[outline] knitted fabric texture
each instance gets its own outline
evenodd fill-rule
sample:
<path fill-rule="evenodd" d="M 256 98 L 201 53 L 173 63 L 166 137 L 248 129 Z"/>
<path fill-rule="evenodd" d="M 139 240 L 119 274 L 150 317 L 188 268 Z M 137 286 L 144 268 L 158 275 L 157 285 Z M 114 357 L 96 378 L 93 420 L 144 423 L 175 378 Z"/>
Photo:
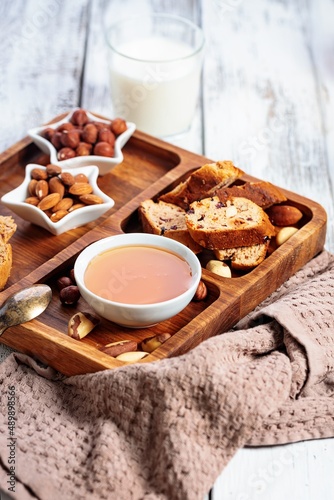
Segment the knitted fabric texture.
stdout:
<path fill-rule="evenodd" d="M 0 366 L 1 402 L 0 427 L 0 485 L 5 489 L 9 475 L 8 395 L 11 387 L 15 389 L 16 413 L 15 430 L 16 478 L 15 493 L 8 492 L 16 499 L 75 500 L 83 499 L 102 500 L 156 499 L 161 500 L 191 500 L 202 499 L 236 451 L 243 446 L 271 445 L 334 436 L 334 256 L 324 251 L 291 278 L 231 331 L 207 340 L 186 355 L 153 363 L 131 365 L 117 369 L 66 378 L 23 354 L 12 354 Z"/>

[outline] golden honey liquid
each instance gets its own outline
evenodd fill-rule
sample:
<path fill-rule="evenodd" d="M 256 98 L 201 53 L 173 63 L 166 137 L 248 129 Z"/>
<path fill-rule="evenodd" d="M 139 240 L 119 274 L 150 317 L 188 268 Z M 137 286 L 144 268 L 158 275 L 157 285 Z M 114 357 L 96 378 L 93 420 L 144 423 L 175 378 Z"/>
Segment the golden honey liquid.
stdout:
<path fill-rule="evenodd" d="M 102 253 L 93 259 L 87 268 L 84 278 L 86 287 L 92 292 L 106 299 L 127 304 L 145 304 L 165 301 L 173 298 L 183 293 L 191 286 L 191 269 L 189 265 L 184 259 L 173 253 L 157 247 L 141 246 L 131 246 L 113 249 Z"/>

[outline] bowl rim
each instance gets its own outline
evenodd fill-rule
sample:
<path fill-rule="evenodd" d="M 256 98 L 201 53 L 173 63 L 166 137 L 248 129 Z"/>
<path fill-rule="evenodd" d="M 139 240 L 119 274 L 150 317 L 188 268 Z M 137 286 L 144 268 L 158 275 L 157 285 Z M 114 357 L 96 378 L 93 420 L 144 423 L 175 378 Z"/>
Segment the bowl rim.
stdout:
<path fill-rule="evenodd" d="M 142 310 L 148 308 L 154 310 L 164 305 L 170 305 L 181 300 L 193 291 L 195 293 L 202 274 L 202 270 L 200 262 L 195 253 L 183 244 L 175 240 L 159 235 L 138 232 L 136 233 L 125 233 L 109 236 L 96 241 L 84 248 L 77 257 L 74 266 L 74 275 L 78 286 L 83 288 L 92 298 L 99 301 L 103 304 L 121 308 L 126 308 L 132 310 Z M 110 241 L 121 242 L 109 248 L 111 249 L 126 246 L 126 247 L 144 245 L 142 246 L 158 247 L 175 253 L 183 258 L 191 266 L 192 272 L 192 284 L 187 290 L 173 298 L 164 301 L 142 304 L 131 304 L 122 302 L 118 302 L 106 299 L 90 291 L 86 286 L 84 282 L 84 273 L 93 257 L 89 258 L 85 265 L 81 262 L 93 247 L 106 244 Z M 141 237 L 145 236 L 145 241 L 141 243 L 135 242 L 131 242 L 131 236 L 137 237 Z M 94 257 L 107 250 L 107 248 L 96 252 Z M 167 242 L 174 249 L 168 248 L 163 244 Z M 123 238 L 130 239 L 130 241 L 121 243 Z M 187 255 L 180 254 L 177 250 L 184 252 Z M 82 269 L 78 270 L 81 265 Z M 80 271 L 81 275 L 77 276 Z"/>

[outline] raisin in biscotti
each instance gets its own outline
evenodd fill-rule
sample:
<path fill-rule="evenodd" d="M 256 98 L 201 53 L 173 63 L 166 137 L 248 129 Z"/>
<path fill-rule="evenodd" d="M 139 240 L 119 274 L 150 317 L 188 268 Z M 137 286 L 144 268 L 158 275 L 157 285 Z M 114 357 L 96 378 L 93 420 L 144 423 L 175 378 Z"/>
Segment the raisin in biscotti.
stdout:
<path fill-rule="evenodd" d="M 156 203 L 153 200 L 149 199 L 141 203 L 138 211 L 143 230 L 147 233 L 162 235 L 178 241 L 182 243 L 192 250 L 194 253 L 198 253 L 203 250 L 190 236 L 185 220 L 185 211 L 178 206 L 160 201 Z"/>
<path fill-rule="evenodd" d="M 238 197 L 229 199 L 225 204 L 221 202 L 217 196 L 215 196 L 191 204 L 185 218 L 188 229 L 192 238 L 200 245 L 209 249 L 222 249 L 249 246 L 266 243 L 271 237 L 275 235 L 275 230 L 268 217 L 261 207 L 246 198 Z"/>
<path fill-rule="evenodd" d="M 244 271 L 249 270 L 257 266 L 265 259 L 269 245 L 269 241 L 265 243 L 244 247 L 231 248 L 223 250 L 222 249 L 218 250 L 219 249 L 214 250 L 215 257 L 219 260 L 226 261 L 230 261 L 232 269 L 240 270 Z"/>
<path fill-rule="evenodd" d="M 8 242 L 16 230 L 17 226 L 11 216 L 0 216 L 0 292 L 4 288 L 9 278 L 12 266 L 12 247 Z"/>
<path fill-rule="evenodd" d="M 244 172 L 238 168 L 230 161 L 218 161 L 218 162 L 207 164 L 201 167 L 195 171 L 188 177 L 186 181 L 179 184 L 171 191 L 160 196 L 159 200 L 177 205 L 187 210 L 192 202 L 200 200 L 214 195 L 217 189 L 231 185 L 235 180 L 242 176 Z"/>
<path fill-rule="evenodd" d="M 243 197 L 251 200 L 264 209 L 271 207 L 272 205 L 287 201 L 285 196 L 277 187 L 270 183 L 265 181 L 260 181 L 258 182 L 246 182 L 245 184 L 228 187 L 220 188 L 216 191 L 216 194 L 222 202 L 226 203 L 227 200 L 231 197 Z"/>

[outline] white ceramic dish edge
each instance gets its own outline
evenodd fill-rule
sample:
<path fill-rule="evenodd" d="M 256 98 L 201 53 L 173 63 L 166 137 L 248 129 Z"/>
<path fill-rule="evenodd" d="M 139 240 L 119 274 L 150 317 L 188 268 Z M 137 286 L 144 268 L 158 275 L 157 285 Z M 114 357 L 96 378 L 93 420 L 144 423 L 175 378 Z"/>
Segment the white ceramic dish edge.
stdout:
<path fill-rule="evenodd" d="M 199 282 L 201 278 L 201 265 L 196 255 L 186 246 L 176 241 L 163 236 L 140 233 L 129 233 L 107 237 L 93 243 L 84 249 L 78 256 L 74 265 L 74 272 L 77 284 L 83 297 L 99 315 L 117 324 L 130 328 L 142 328 L 151 326 L 174 316 L 183 310 L 189 303 L 192 299 L 195 293 Z M 177 297 L 163 302 L 141 305 L 125 304 L 109 301 L 97 296 L 86 288 L 84 281 L 84 276 L 86 268 L 90 260 L 97 255 L 110 249 L 130 245 L 145 245 L 159 247 L 176 253 L 185 259 L 190 265 L 192 272 L 192 285 L 187 291 Z"/>
<path fill-rule="evenodd" d="M 63 168 L 76 168 L 84 166 L 88 166 L 93 164 L 98 166 L 100 175 L 104 175 L 110 171 L 115 166 L 119 164 L 123 161 L 123 157 L 122 148 L 133 134 L 136 128 L 135 124 L 131 122 L 127 122 L 127 129 L 125 132 L 118 136 L 115 142 L 115 153 L 114 157 L 105 157 L 93 155 L 76 157 L 66 160 L 59 161 L 57 158 L 57 151 L 50 141 L 41 136 L 41 132 L 48 127 L 55 129 L 60 125 L 69 121 L 73 113 L 80 108 L 75 108 L 62 119 L 57 122 L 50 124 L 46 124 L 42 126 L 33 128 L 28 131 L 28 135 L 32 138 L 36 145 L 46 154 L 50 154 L 50 162 L 60 166 Z M 105 120 L 98 117 L 86 110 L 86 112 L 90 120 L 98 121 L 102 123 L 109 123 L 113 120 Z"/>
<path fill-rule="evenodd" d="M 66 216 L 58 222 L 52 222 L 46 214 L 38 208 L 29 204 L 24 201 L 28 195 L 28 185 L 31 179 L 31 170 L 34 168 L 46 168 L 36 164 L 27 164 L 25 172 L 25 179 L 18 187 L 2 196 L 1 202 L 15 213 L 25 220 L 44 228 L 54 235 L 58 235 L 75 228 L 86 224 L 98 218 L 115 205 L 114 200 L 101 191 L 97 185 L 97 180 L 99 173 L 98 167 L 94 165 L 87 166 L 80 168 L 80 173 L 84 173 L 88 178 L 90 183 L 93 188 L 93 193 L 103 198 L 104 204 L 89 205 L 74 211 Z M 64 168 L 64 171 L 73 173 L 74 175 L 78 173 L 77 169 Z"/>

